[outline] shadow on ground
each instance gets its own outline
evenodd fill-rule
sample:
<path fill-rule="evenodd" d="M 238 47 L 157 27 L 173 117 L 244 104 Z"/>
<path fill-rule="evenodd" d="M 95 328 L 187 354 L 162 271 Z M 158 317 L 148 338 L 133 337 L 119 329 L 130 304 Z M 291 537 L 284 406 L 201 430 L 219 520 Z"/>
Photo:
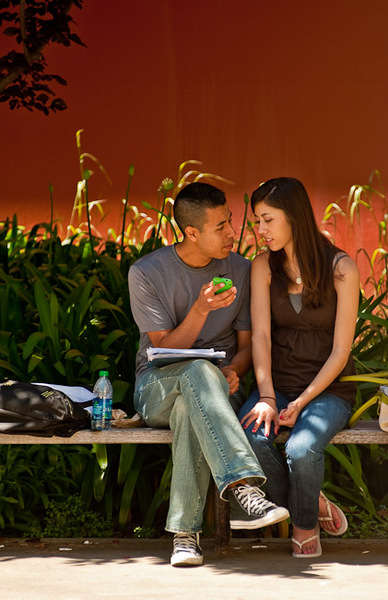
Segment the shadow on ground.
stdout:
<path fill-rule="evenodd" d="M 282 577 L 324 577 L 324 575 L 308 571 L 309 565 L 338 563 L 360 567 L 375 565 L 388 566 L 388 540 L 322 540 L 323 553 L 321 557 L 312 559 L 295 559 L 290 556 L 290 542 L 285 540 L 257 538 L 259 539 L 232 539 L 228 547 L 221 549 L 215 548 L 212 539 L 201 540 L 206 566 L 223 573 L 261 574 Z M 0 539 L 0 563 L 31 557 L 38 558 L 59 557 L 66 560 L 69 565 L 100 564 L 108 563 L 135 564 L 145 560 L 149 563 L 162 566 L 168 564 L 171 548 L 170 537 L 153 540 L 116 539 L 70 540 L 45 540 L 37 541 Z"/>

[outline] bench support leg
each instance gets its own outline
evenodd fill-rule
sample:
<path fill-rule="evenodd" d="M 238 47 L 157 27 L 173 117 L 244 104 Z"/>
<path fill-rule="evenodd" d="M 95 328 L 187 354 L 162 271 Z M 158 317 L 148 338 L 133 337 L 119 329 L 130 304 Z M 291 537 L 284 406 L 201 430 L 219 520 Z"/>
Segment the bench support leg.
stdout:
<path fill-rule="evenodd" d="M 219 493 L 215 485 L 213 483 L 214 489 L 214 503 L 215 525 L 215 540 L 217 548 L 223 548 L 229 544 L 230 534 L 229 511 L 229 503 L 224 501 L 220 499 Z"/>

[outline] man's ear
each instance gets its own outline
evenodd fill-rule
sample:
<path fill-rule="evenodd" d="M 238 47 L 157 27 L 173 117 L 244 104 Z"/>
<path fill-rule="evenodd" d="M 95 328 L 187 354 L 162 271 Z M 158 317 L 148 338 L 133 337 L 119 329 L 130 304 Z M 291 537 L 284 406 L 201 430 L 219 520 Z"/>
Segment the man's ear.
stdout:
<path fill-rule="evenodd" d="M 199 229 L 193 226 L 190 225 L 185 228 L 185 237 L 186 237 L 191 240 L 189 241 L 195 242 L 197 241 L 200 234 L 200 233 Z"/>

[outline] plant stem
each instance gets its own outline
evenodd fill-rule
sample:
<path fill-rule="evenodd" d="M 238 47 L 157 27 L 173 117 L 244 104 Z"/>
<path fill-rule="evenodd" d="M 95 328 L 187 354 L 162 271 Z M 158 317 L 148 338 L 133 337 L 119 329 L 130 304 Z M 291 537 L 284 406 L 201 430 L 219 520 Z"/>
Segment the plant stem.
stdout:
<path fill-rule="evenodd" d="M 126 219 L 127 207 L 130 188 L 132 178 L 134 174 L 134 166 L 130 165 L 128 173 L 128 180 L 125 198 L 123 214 L 122 225 L 121 240 L 120 251 L 121 257 L 121 261 L 123 260 L 124 248 L 124 239 Z"/>
<path fill-rule="evenodd" d="M 89 209 L 88 196 L 88 179 L 86 178 L 84 179 L 85 185 L 84 192 L 85 200 L 85 204 L 87 217 L 88 229 L 89 237 L 91 248 L 93 258 L 95 259 L 95 255 L 93 241 L 93 237 L 91 227 L 90 213 Z"/>
<path fill-rule="evenodd" d="M 162 220 L 164 215 L 164 211 L 166 199 L 166 195 L 167 194 L 163 193 L 163 199 L 161 208 L 159 216 L 157 229 L 155 239 L 155 244 L 157 241 L 159 236 Z"/>
<path fill-rule="evenodd" d="M 249 201 L 249 198 L 247 193 L 245 193 L 244 196 L 244 202 L 245 206 L 243 220 L 240 236 L 237 249 L 237 253 L 240 254 L 240 250 L 242 242 L 247 219 L 247 213 Z"/>
<path fill-rule="evenodd" d="M 49 186 L 50 204 L 50 221 L 49 225 L 50 237 L 52 237 L 53 229 L 53 186 L 50 182 Z"/>

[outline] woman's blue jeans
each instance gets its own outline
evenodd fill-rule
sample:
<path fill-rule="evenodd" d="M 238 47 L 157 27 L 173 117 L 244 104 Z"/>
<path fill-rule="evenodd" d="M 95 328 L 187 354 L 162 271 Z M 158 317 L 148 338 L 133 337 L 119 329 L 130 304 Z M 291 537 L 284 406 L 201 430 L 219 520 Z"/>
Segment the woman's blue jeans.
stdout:
<path fill-rule="evenodd" d="M 319 494 L 324 478 L 324 450 L 333 436 L 345 426 L 351 414 L 351 407 L 346 401 L 330 393 L 322 393 L 314 399 L 301 411 L 285 445 L 285 458 L 274 443 L 275 436 L 272 423 L 269 438 L 264 437 L 264 424 L 254 433 L 252 432 L 253 422 L 245 431 L 250 443 L 267 478 L 264 489 L 268 498 L 277 505 L 288 507 L 293 525 L 303 529 L 313 529 L 317 522 L 319 506 Z M 240 410 L 239 419 L 248 413 L 259 400 L 259 391 L 255 390 Z M 279 411 L 286 407 L 295 398 L 276 392 L 277 407 Z"/>
<path fill-rule="evenodd" d="M 262 484 L 265 480 L 265 476 L 245 435 L 229 401 L 229 386 L 221 370 L 206 360 L 191 360 L 165 366 L 161 368 L 151 367 L 141 375 L 136 383 L 134 402 L 135 407 L 149 426 L 158 427 L 170 427 L 173 432 L 172 456 L 173 464 L 169 509 L 166 527 L 167 531 L 193 533 L 201 531 L 203 513 L 211 472 L 221 497 L 230 484 L 243 478 L 255 478 L 255 482 Z"/>

